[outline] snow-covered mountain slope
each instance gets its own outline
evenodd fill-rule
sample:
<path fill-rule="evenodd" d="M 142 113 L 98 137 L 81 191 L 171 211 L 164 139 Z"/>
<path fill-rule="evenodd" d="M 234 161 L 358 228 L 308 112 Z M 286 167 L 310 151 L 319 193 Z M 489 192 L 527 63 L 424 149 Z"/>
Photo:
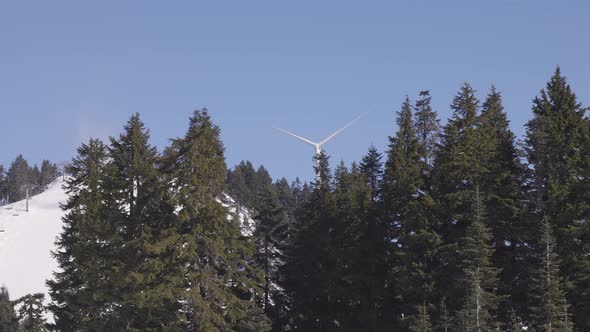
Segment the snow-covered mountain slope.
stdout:
<path fill-rule="evenodd" d="M 61 217 L 63 213 L 59 206 L 60 202 L 65 202 L 67 197 L 62 188 L 63 182 L 61 178 L 52 183 L 45 192 L 29 198 L 29 212 L 25 212 L 25 201 L 21 201 L 0 207 L 0 283 L 8 288 L 11 298 L 15 299 L 29 293 L 46 293 L 45 281 L 52 277 L 51 273 L 58 268 L 57 263 L 51 255 L 51 250 L 55 249 L 54 241 L 61 231 L 62 227 Z"/>
<path fill-rule="evenodd" d="M 4 285 L 8 288 L 12 300 L 30 293 L 47 293 L 45 281 L 52 277 L 52 272 L 58 269 L 57 263 L 50 253 L 56 249 L 54 243 L 62 228 L 61 218 L 64 213 L 60 208 L 60 203 L 64 203 L 68 198 L 62 187 L 64 181 L 60 178 L 51 184 L 46 191 L 30 198 L 29 203 L 29 212 L 25 212 L 25 201 L 21 201 L 4 206 L 0 206 L 0 285 Z M 230 210 L 227 220 L 232 220 L 236 214 L 240 221 L 242 233 L 248 236 L 252 235 L 254 228 L 254 222 L 251 217 L 251 213 L 246 207 L 241 207 L 227 194 L 219 201 Z M 48 294 L 46 300 L 49 300 Z"/>

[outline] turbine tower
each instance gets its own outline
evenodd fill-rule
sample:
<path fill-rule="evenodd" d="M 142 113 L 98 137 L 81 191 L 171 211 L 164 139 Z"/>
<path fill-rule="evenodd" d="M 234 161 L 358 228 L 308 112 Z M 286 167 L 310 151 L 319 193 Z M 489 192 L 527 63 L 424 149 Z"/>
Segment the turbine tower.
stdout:
<path fill-rule="evenodd" d="M 345 129 L 349 127 L 363 116 L 365 114 L 361 114 L 343 127 L 328 136 L 324 139 L 317 143 L 305 138 L 304 138 L 286 130 L 280 128 L 276 128 L 276 129 L 288 134 L 308 144 L 313 146 L 315 149 L 316 159 L 316 163 L 320 161 L 317 159 L 322 151 L 322 146 L 340 133 Z M 316 174 L 316 180 L 319 180 L 319 176 L 320 175 Z"/>

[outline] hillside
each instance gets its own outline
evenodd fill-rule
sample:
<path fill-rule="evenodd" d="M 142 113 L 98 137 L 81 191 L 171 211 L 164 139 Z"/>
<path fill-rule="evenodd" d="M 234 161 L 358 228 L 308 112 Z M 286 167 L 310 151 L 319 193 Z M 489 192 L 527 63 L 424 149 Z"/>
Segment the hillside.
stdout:
<path fill-rule="evenodd" d="M 63 179 L 59 179 L 50 184 L 46 191 L 30 198 L 29 203 L 29 212 L 25 212 L 25 201 L 20 201 L 0 207 L 0 283 L 8 287 L 11 298 L 15 299 L 26 294 L 40 292 L 46 293 L 45 280 L 51 277 L 51 272 L 57 268 L 57 264 L 49 252 L 55 248 L 54 242 L 62 227 L 61 217 L 63 213 L 59 207 L 60 202 L 66 201 L 66 195 L 62 188 Z"/>

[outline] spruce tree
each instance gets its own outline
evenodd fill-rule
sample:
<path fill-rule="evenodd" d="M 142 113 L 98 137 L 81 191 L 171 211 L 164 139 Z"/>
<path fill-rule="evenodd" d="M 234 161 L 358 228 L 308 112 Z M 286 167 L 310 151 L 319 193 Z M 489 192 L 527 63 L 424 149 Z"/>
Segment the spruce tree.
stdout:
<path fill-rule="evenodd" d="M 431 318 L 428 311 L 428 307 L 423 304 L 418 307 L 418 313 L 412 318 L 412 322 L 410 324 L 409 330 L 413 332 L 432 332 L 433 328 L 431 322 Z"/>
<path fill-rule="evenodd" d="M 57 167 L 58 166 L 53 163 L 47 160 L 43 160 L 41 165 L 39 177 L 39 182 L 38 184 L 42 191 L 43 190 L 60 175 Z"/>
<path fill-rule="evenodd" d="M 340 281 L 338 259 L 339 255 L 335 250 L 334 238 L 332 233 L 336 225 L 334 216 L 335 206 L 334 198 L 331 190 L 330 173 L 327 157 L 322 153 L 316 156 L 316 165 L 315 170 L 318 177 L 313 184 L 313 191 L 303 210 L 297 218 L 298 222 L 296 228 L 286 252 L 285 264 L 281 268 L 281 285 L 289 298 L 290 316 L 289 328 L 298 331 L 315 331 L 332 330 L 341 323 L 337 308 L 341 303 L 338 297 L 337 286 Z"/>
<path fill-rule="evenodd" d="M 11 164 L 7 172 L 6 178 L 7 184 L 7 194 L 9 201 L 9 203 L 18 201 L 24 199 L 26 194 L 26 189 L 32 189 L 32 185 L 36 182 L 32 177 L 32 170 L 28 163 L 20 153 Z"/>
<path fill-rule="evenodd" d="M 359 243 L 358 261 L 355 265 L 357 269 L 356 274 L 362 276 L 359 281 L 362 286 L 360 301 L 361 308 L 360 318 L 361 322 L 360 326 L 365 326 L 367 331 L 376 331 L 381 329 L 384 303 L 384 295 L 386 280 L 386 256 L 387 248 L 384 234 L 386 229 L 380 217 L 381 187 L 383 172 L 382 156 L 374 146 L 370 146 L 368 151 L 359 164 L 358 171 L 363 186 L 358 186 L 357 193 L 351 190 L 358 203 L 359 209 L 357 213 L 362 220 L 356 236 L 353 228 L 345 237 Z M 353 167 L 352 176 L 356 173 Z M 358 240 L 354 240 L 358 236 Z"/>
<path fill-rule="evenodd" d="M 15 301 L 17 306 L 19 306 L 18 315 L 20 323 L 20 331 L 35 332 L 41 332 L 46 331 L 46 320 L 44 316 L 45 309 L 43 303 L 45 295 L 41 293 L 37 293 L 35 294 L 28 294 Z"/>
<path fill-rule="evenodd" d="M 7 184 L 6 173 L 4 167 L 5 166 L 0 165 L 0 205 L 3 205 L 7 203 Z"/>
<path fill-rule="evenodd" d="M 387 241 L 390 247 L 388 284 L 390 289 L 389 299 L 397 299 L 388 305 L 396 314 L 392 317 L 410 317 L 410 322 L 419 319 L 421 307 L 427 306 L 435 300 L 433 292 L 435 260 L 435 251 L 440 244 L 440 237 L 433 230 L 433 202 L 426 185 L 429 173 L 425 146 L 416 134 L 416 125 L 413 120 L 410 101 L 407 96 L 397 117 L 398 132 L 391 137 L 384 175 L 381 213 L 387 227 Z M 400 320 L 393 323 L 398 329 L 405 328 L 407 323 Z"/>
<path fill-rule="evenodd" d="M 18 332 L 18 319 L 15 311 L 13 302 L 10 300 L 9 293 L 6 287 L 2 286 L 0 289 L 0 331 L 5 332 Z"/>
<path fill-rule="evenodd" d="M 553 236 L 550 223 L 548 217 L 544 217 L 541 223 L 539 240 L 536 247 L 536 251 L 537 267 L 533 272 L 530 292 L 531 296 L 531 316 L 533 325 L 539 331 L 547 332 L 556 331 L 562 331 L 566 332 L 573 331 L 571 324 L 571 320 L 567 304 L 565 300 L 565 295 L 559 267 L 560 261 L 556 251 L 556 242 Z"/>
<path fill-rule="evenodd" d="M 533 118 L 527 124 L 527 156 L 530 166 L 530 181 L 529 199 L 532 203 L 530 209 L 532 218 L 540 223 L 541 214 L 547 216 L 555 232 L 557 246 L 556 251 L 561 259 L 561 270 L 566 281 L 568 302 L 572 304 L 575 326 L 578 330 L 590 330 L 590 278 L 587 273 L 590 269 L 590 257 L 587 253 L 590 249 L 587 239 L 590 235 L 590 229 L 585 221 L 590 214 L 588 190 L 590 181 L 590 129 L 585 110 L 558 67 L 547 85 L 533 101 Z"/>
<path fill-rule="evenodd" d="M 257 267 L 262 271 L 264 276 L 263 293 L 260 307 L 263 308 L 265 314 L 274 321 L 278 321 L 282 308 L 276 306 L 276 298 L 281 295 L 281 290 L 276 287 L 278 279 L 277 269 L 281 261 L 282 247 L 282 243 L 286 235 L 287 227 L 284 211 L 277 199 L 271 184 L 265 187 L 260 189 L 255 207 L 256 215 L 254 216 L 255 228 L 253 235 L 255 246 L 254 260 Z"/>
<path fill-rule="evenodd" d="M 128 121 L 119 137 L 110 139 L 108 172 L 105 178 L 105 185 L 110 193 L 104 204 L 111 211 L 109 217 L 118 234 L 110 239 L 111 243 L 116 249 L 111 258 L 113 264 L 117 269 L 108 271 L 110 280 L 114 281 L 110 287 L 117 295 L 112 317 L 109 325 L 111 329 L 121 329 L 147 331 L 168 328 L 178 328 L 182 324 L 179 318 L 179 303 L 172 292 L 174 275 L 178 270 L 168 256 L 172 251 L 170 242 L 177 239 L 174 229 L 172 207 L 167 201 L 166 187 L 157 170 L 158 154 L 155 148 L 149 144 L 149 132 L 145 127 L 137 112 Z"/>
<path fill-rule="evenodd" d="M 53 279 L 47 282 L 52 301 L 48 308 L 53 313 L 55 321 L 53 325 L 54 329 L 63 331 L 96 330 L 104 329 L 104 319 L 108 317 L 112 311 L 108 304 L 113 302 L 113 294 L 109 292 L 105 273 L 113 268 L 107 254 L 114 249 L 108 245 L 114 230 L 108 220 L 103 201 L 108 196 L 104 184 L 104 177 L 107 154 L 106 146 L 99 140 L 92 139 L 78 148 L 78 154 L 67 168 L 70 177 L 65 180 L 64 188 L 69 198 L 62 208 L 66 213 L 63 218 L 63 229 L 56 242 L 57 249 L 53 254 L 59 265 L 60 271 L 54 273 Z"/>
<path fill-rule="evenodd" d="M 475 95 L 475 91 L 468 83 L 464 83 L 452 102 L 451 107 L 453 113 L 447 124 L 443 129 L 440 145 L 437 151 L 433 173 L 433 196 L 437 203 L 436 212 L 439 223 L 436 227 L 437 232 L 441 235 L 444 245 L 441 249 L 439 259 L 443 269 L 437 273 L 437 283 L 445 286 L 438 289 L 442 292 L 439 296 L 447 298 L 448 312 L 457 312 L 463 304 L 461 302 L 463 291 L 462 284 L 457 282 L 462 274 L 461 263 L 456 253 L 468 227 L 474 222 L 473 215 L 476 184 L 486 171 L 485 155 L 489 153 L 491 147 L 484 145 L 488 143 L 482 140 L 477 129 L 479 102 Z"/>
<path fill-rule="evenodd" d="M 414 109 L 414 125 L 417 138 L 423 150 L 423 155 L 422 159 L 423 163 L 429 166 L 432 166 L 437 147 L 438 140 L 440 132 L 440 126 L 436 112 L 432 110 L 430 93 L 427 89 L 419 92 L 419 99 L 415 102 Z"/>
<path fill-rule="evenodd" d="M 510 326 L 510 313 L 509 308 L 516 308 L 520 317 L 524 315 L 526 306 L 527 272 L 528 252 L 526 244 L 530 239 L 527 235 L 527 228 L 522 222 L 522 205 L 524 201 L 522 190 L 524 168 L 520 161 L 521 153 L 516 147 L 515 136 L 509 128 L 509 122 L 503 107 L 500 94 L 493 85 L 482 106 L 482 111 L 477 124 L 477 131 L 481 141 L 486 143 L 481 150 L 479 157 L 486 168 L 479 178 L 479 184 L 482 189 L 482 201 L 485 211 L 494 211 L 486 215 L 486 224 L 491 232 L 494 246 L 493 262 L 500 270 L 499 294 L 506 295 L 500 308 L 505 308 L 500 312 L 502 323 L 506 327 Z"/>
<path fill-rule="evenodd" d="M 259 314 L 255 299 L 260 297 L 263 279 L 259 270 L 250 265 L 253 253 L 253 245 L 240 232 L 239 222 L 236 217 L 228 221 L 229 210 L 222 205 L 219 200 L 223 192 L 226 169 L 223 146 L 220 139 L 220 130 L 212 121 L 206 109 L 195 111 L 190 120 L 189 128 L 184 137 L 173 140 L 165 154 L 163 168 L 167 175 L 167 181 L 172 184 L 171 193 L 172 204 L 177 207 L 176 227 L 180 238 L 176 241 L 174 254 L 176 264 L 181 267 L 180 277 L 175 286 L 188 321 L 184 329 L 198 331 L 236 331 L 241 324 L 262 318 Z"/>
<path fill-rule="evenodd" d="M 462 260 L 462 276 L 461 281 L 464 287 L 463 304 L 457 319 L 465 331 L 493 331 L 497 326 L 497 308 L 499 299 L 497 295 L 498 271 L 492 264 L 492 236 L 485 223 L 486 219 L 485 208 L 477 184 L 474 200 L 475 200 L 475 210 L 473 214 L 474 221 L 467 229 L 460 253 Z"/>

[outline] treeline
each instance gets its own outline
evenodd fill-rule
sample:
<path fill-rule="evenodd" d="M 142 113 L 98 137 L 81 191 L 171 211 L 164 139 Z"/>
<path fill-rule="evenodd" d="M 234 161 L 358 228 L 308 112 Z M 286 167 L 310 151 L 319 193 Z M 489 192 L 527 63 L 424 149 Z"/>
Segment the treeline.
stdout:
<path fill-rule="evenodd" d="M 533 99 L 533 118 L 527 123 L 525 141 L 519 142 L 509 127 L 500 92 L 493 87 L 481 102 L 468 82 L 463 85 L 451 103 L 452 116 L 443 127 L 431 107 L 429 91 L 422 91 L 414 102 L 406 97 L 397 113 L 396 129 L 383 156 L 372 146 L 361 161 L 347 167 L 341 162 L 331 171 L 326 155 L 319 156 L 317 170 L 319 181 L 311 184 L 289 183 L 284 179 L 272 183 L 264 167 L 255 170 L 250 162 L 242 162 L 229 172 L 228 182 L 232 195 L 257 211 L 256 251 L 266 279 L 264 310 L 278 331 L 590 331 L 590 186 L 590 120 L 558 68 L 538 97 Z"/>
<path fill-rule="evenodd" d="M 22 155 L 18 155 L 7 170 L 0 164 L 0 205 L 11 203 L 24 199 L 28 190 L 30 195 L 37 194 L 45 190 L 47 186 L 58 177 L 60 173 L 57 165 L 47 160 L 43 160 L 40 168 L 36 165 L 30 166 L 27 161 Z"/>
<path fill-rule="evenodd" d="M 205 109 L 193 112 L 186 135 L 174 140 L 161 154 L 149 142 L 149 133 L 137 114 L 132 116 L 119 137 L 113 138 L 106 144 L 96 139 L 82 145 L 67 170 L 64 229 L 57 241 L 58 250 L 54 254 L 61 268 L 48 283 L 55 322 L 46 328 L 61 331 L 530 331 L 590 331 L 590 157 L 590 119 L 558 68 L 533 102 L 533 117 L 527 124 L 525 142 L 518 142 L 510 128 L 500 93 L 493 87 L 480 102 L 474 89 L 465 82 L 451 103 L 452 117 L 441 126 L 425 90 L 413 101 L 406 97 L 399 109 L 388 147 L 383 155 L 373 146 L 359 162 L 347 167 L 342 161 L 332 169 L 325 154 L 317 156 L 317 181 L 312 183 L 273 181 L 266 169 L 244 162 L 227 171 L 219 131 Z M 257 225 L 252 235 L 241 231 L 239 219 L 224 199 L 226 192 L 251 211 Z"/>

